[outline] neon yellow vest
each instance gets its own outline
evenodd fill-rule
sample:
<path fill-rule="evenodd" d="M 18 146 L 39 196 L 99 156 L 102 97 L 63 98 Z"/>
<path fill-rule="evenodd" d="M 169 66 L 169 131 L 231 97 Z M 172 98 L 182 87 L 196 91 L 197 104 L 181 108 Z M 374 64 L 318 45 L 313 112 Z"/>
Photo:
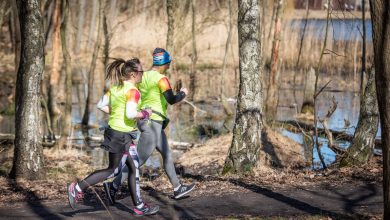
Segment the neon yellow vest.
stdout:
<path fill-rule="evenodd" d="M 165 98 L 160 90 L 158 86 L 158 81 L 162 78 L 166 76 L 158 72 L 153 70 L 151 70 L 143 73 L 142 82 L 138 84 L 137 85 L 142 97 L 142 102 L 140 106 L 141 109 L 146 107 L 150 107 L 151 108 L 155 111 L 159 112 L 165 116 L 167 115 L 167 102 Z M 160 115 L 152 114 L 151 119 L 162 121 L 163 119 Z"/>
<path fill-rule="evenodd" d="M 126 94 L 129 89 L 137 89 L 132 83 L 128 82 L 124 82 L 123 86 L 114 85 L 110 90 L 110 104 L 111 110 L 109 119 L 108 123 L 111 128 L 118 131 L 124 132 L 128 132 L 133 131 L 137 129 L 136 122 L 134 119 L 128 119 L 126 116 Z"/>

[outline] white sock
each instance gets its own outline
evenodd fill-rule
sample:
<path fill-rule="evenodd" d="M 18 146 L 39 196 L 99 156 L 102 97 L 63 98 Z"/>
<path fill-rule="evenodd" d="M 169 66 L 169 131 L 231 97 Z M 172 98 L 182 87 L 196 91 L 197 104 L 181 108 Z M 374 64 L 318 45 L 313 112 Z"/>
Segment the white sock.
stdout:
<path fill-rule="evenodd" d="M 180 188 L 181 184 L 175 188 L 174 187 L 174 191 L 176 191 Z"/>
<path fill-rule="evenodd" d="M 143 201 L 141 204 L 136 206 L 138 210 L 139 209 L 142 208 L 144 205 Z"/>
<path fill-rule="evenodd" d="M 81 187 L 80 189 L 79 184 L 75 184 L 77 185 L 75 187 L 77 191 L 82 192 Z"/>

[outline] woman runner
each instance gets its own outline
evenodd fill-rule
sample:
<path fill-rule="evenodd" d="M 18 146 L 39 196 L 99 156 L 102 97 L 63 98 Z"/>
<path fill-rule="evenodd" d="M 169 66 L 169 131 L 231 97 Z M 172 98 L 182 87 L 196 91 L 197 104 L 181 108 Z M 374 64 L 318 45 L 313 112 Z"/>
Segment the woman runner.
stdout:
<path fill-rule="evenodd" d="M 134 84 L 141 82 L 143 73 L 142 66 L 138 58 L 134 58 L 127 61 L 121 59 L 117 59 L 108 66 L 106 78 L 116 83 L 101 99 L 98 104 L 98 108 L 103 111 L 110 114 L 108 123 L 109 127 L 104 131 L 104 140 L 101 146 L 109 152 L 109 163 L 108 168 L 96 171 L 91 174 L 82 181 L 72 183 L 67 185 L 68 198 L 70 206 L 74 209 L 77 203 L 81 201 L 83 197 L 83 193 L 87 188 L 105 180 L 114 173 L 120 162 L 124 153 L 129 151 L 136 155 L 135 145 L 133 143 L 133 135 L 136 130 L 136 120 L 142 121 L 149 118 L 151 111 L 147 110 L 136 111 L 140 100 L 140 93 Z M 159 210 L 158 206 L 152 207 L 142 201 L 139 191 L 135 185 L 135 177 L 138 171 L 138 163 L 132 160 L 133 157 L 127 157 L 126 163 L 129 170 L 128 185 L 134 206 L 133 210 L 134 214 L 139 216 L 155 214 Z"/>

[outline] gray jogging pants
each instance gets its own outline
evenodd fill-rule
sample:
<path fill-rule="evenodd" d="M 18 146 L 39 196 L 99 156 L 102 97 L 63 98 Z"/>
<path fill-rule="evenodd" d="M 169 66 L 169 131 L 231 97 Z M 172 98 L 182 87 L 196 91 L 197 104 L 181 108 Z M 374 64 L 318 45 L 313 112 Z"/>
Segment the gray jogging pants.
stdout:
<path fill-rule="evenodd" d="M 162 127 L 162 123 L 157 121 L 151 120 L 140 120 L 137 125 L 141 133 L 137 146 L 138 155 L 139 159 L 139 167 L 143 165 L 153 152 L 156 148 L 162 156 L 164 169 L 171 183 L 174 188 L 178 187 L 180 184 L 179 180 L 176 174 L 174 164 L 171 155 L 171 150 L 168 144 L 166 135 Z M 128 169 L 126 165 L 121 173 L 113 180 L 114 184 L 119 187 L 124 180 L 128 178 Z"/>

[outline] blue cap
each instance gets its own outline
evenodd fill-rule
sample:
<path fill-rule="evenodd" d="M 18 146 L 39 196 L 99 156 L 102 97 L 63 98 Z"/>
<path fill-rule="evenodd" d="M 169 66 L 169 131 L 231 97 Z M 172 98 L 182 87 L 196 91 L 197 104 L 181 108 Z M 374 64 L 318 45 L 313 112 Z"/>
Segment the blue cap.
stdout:
<path fill-rule="evenodd" d="M 164 65 L 171 62 L 172 60 L 168 52 L 161 48 L 156 48 L 153 54 L 153 65 L 158 66 Z"/>

